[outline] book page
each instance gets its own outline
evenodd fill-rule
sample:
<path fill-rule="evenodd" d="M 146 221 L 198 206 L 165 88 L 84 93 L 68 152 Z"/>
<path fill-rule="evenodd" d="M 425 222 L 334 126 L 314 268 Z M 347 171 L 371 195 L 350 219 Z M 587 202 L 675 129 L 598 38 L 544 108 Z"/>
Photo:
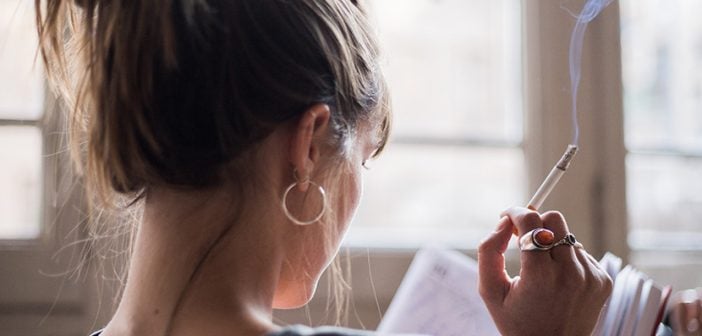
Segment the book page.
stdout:
<path fill-rule="evenodd" d="M 607 251 L 599 262 L 602 267 L 608 274 L 613 281 L 617 276 L 621 269 L 622 265 L 622 259 Z"/>
<path fill-rule="evenodd" d="M 608 274 L 613 281 L 615 280 L 617 276 L 621 269 L 622 261 L 620 258 L 608 252 L 607 252 L 599 262 L 601 266 Z M 609 307 L 611 306 L 612 296 L 610 296 L 607 301 L 601 313 L 597 323 L 593 331 L 592 335 L 599 336 L 604 335 L 605 325 L 606 320 L 608 316 Z"/>
<path fill-rule="evenodd" d="M 616 335 L 622 325 L 626 308 L 627 294 L 629 283 L 630 285 L 629 278 L 634 269 L 628 264 L 621 272 L 619 272 L 615 280 L 611 296 L 608 302 L 602 335 Z"/>
<path fill-rule="evenodd" d="M 661 301 L 662 291 L 651 279 L 647 279 L 644 284 L 642 291 L 642 297 L 647 299 L 645 300 L 641 300 L 639 307 L 639 316 L 634 335 L 637 336 L 650 336 L 656 328 L 656 319 Z"/>
<path fill-rule="evenodd" d="M 478 278 L 477 262 L 455 251 L 432 249 L 425 249 L 418 252 L 377 330 L 382 334 L 413 333 L 436 336 L 499 335 L 497 330 L 477 290 Z"/>
<path fill-rule="evenodd" d="M 644 281 L 643 275 L 637 270 L 633 270 L 630 276 L 628 285 L 627 286 L 627 299 L 625 303 L 625 311 L 621 327 L 618 333 L 620 335 L 624 335 L 629 336 L 633 334 L 638 319 L 639 307 L 642 298 L 641 298 Z M 645 302 L 646 298 L 643 299 Z"/>

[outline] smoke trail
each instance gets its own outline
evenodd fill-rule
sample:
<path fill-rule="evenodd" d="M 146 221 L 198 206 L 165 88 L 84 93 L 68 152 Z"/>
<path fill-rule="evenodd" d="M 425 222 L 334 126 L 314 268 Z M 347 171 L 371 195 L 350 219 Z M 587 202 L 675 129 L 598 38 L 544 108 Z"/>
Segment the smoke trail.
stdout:
<path fill-rule="evenodd" d="M 571 80 L 572 112 L 573 134 L 572 144 L 577 145 L 579 140 L 579 126 L 577 118 L 577 102 L 578 90 L 581 74 L 582 51 L 584 36 L 588 23 L 594 19 L 604 8 L 615 0 L 588 0 L 585 4 L 579 15 L 575 16 L 577 20 L 571 36 L 569 52 L 570 82 Z"/>

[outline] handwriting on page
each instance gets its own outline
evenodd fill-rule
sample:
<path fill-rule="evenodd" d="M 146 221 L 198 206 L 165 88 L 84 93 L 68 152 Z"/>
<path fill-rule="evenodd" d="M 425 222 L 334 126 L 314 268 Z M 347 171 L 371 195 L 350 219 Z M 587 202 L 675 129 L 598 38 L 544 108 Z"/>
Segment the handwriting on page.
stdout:
<path fill-rule="evenodd" d="M 440 336 L 489 335 L 499 335 L 477 291 L 477 266 L 473 260 L 453 251 L 429 249 L 420 251 L 417 255 L 395 296 L 378 330 L 383 333 L 410 333 Z"/>

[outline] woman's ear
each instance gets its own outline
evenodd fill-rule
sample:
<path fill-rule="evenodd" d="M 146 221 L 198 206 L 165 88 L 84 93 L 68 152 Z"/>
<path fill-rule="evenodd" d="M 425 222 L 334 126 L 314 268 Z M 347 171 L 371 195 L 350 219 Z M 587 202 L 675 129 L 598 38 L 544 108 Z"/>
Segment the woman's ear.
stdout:
<path fill-rule="evenodd" d="M 290 161 L 293 166 L 300 181 L 303 182 L 311 175 L 315 167 L 319 162 L 322 144 L 328 136 L 330 115 L 331 114 L 329 106 L 325 104 L 315 104 L 309 108 L 304 112 L 295 126 L 291 138 L 290 155 Z M 301 191 L 306 191 L 308 184 L 304 183 L 300 185 Z"/>

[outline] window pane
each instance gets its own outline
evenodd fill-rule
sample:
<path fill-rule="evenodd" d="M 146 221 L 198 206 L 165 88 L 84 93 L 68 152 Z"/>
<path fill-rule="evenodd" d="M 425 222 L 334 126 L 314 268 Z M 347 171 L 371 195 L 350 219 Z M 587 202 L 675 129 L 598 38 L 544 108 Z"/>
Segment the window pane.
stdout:
<path fill-rule="evenodd" d="M 699 242 L 702 237 L 702 193 L 702 158 L 693 158 L 702 151 L 702 71 L 702 23 L 697 16 L 702 10 L 702 1 L 622 0 L 621 4 L 622 54 L 625 108 L 625 131 L 627 146 L 632 152 L 627 159 L 627 188 L 629 215 L 629 244 L 634 249 L 699 248 Z"/>
<path fill-rule="evenodd" d="M 7 127 L 0 127 L 0 185 L 3 189 L 0 193 L 0 239 L 29 239 L 37 237 L 40 231 L 41 177 L 41 153 L 42 149 L 41 132 L 35 127 Z"/>
<path fill-rule="evenodd" d="M 394 133 L 399 136 L 479 138 L 519 143 L 522 139 L 522 119 L 520 70 L 521 54 L 520 29 L 520 8 L 518 0 L 485 1 L 481 0 L 377 0 L 371 2 L 379 30 L 381 42 L 387 60 L 385 68 L 395 108 Z"/>
<path fill-rule="evenodd" d="M 621 7 L 623 74 L 625 97 L 626 138 L 629 148 L 672 148 L 682 150 L 702 151 L 702 78 L 702 21 L 698 18 L 702 10 L 702 1 L 622 0 Z"/>
<path fill-rule="evenodd" d="M 524 161 L 521 149 L 512 149 L 394 145 L 377 161 L 372 163 L 372 169 L 366 173 L 364 197 L 347 239 L 349 245 L 396 247 L 420 246 L 433 241 L 445 243 L 464 248 L 475 247 L 486 234 L 494 230 L 501 211 L 512 205 L 524 203 Z"/>
<path fill-rule="evenodd" d="M 636 155 L 630 154 L 627 160 L 627 190 L 630 218 L 630 242 L 634 248 L 650 248 L 672 246 L 679 248 L 690 247 L 699 247 L 702 236 L 702 171 L 702 158 L 688 159 L 681 157 L 669 156 Z"/>
<path fill-rule="evenodd" d="M 0 119 L 14 119 L 35 120 L 39 118 L 42 112 L 43 98 L 43 81 L 41 75 L 41 66 L 37 53 L 37 35 L 33 9 L 34 1 L 28 0 L 0 0 Z"/>
<path fill-rule="evenodd" d="M 385 247 L 416 247 L 432 242 L 473 249 L 485 235 L 493 230 L 500 212 L 507 207 L 524 201 L 524 166 L 522 149 L 518 146 L 522 139 L 520 0 L 483 1 L 479 0 L 375 0 L 368 2 L 378 29 L 385 58 L 384 67 L 392 96 L 394 111 L 393 138 L 385 153 L 366 176 L 366 191 L 358 214 L 347 238 L 347 245 Z"/>

